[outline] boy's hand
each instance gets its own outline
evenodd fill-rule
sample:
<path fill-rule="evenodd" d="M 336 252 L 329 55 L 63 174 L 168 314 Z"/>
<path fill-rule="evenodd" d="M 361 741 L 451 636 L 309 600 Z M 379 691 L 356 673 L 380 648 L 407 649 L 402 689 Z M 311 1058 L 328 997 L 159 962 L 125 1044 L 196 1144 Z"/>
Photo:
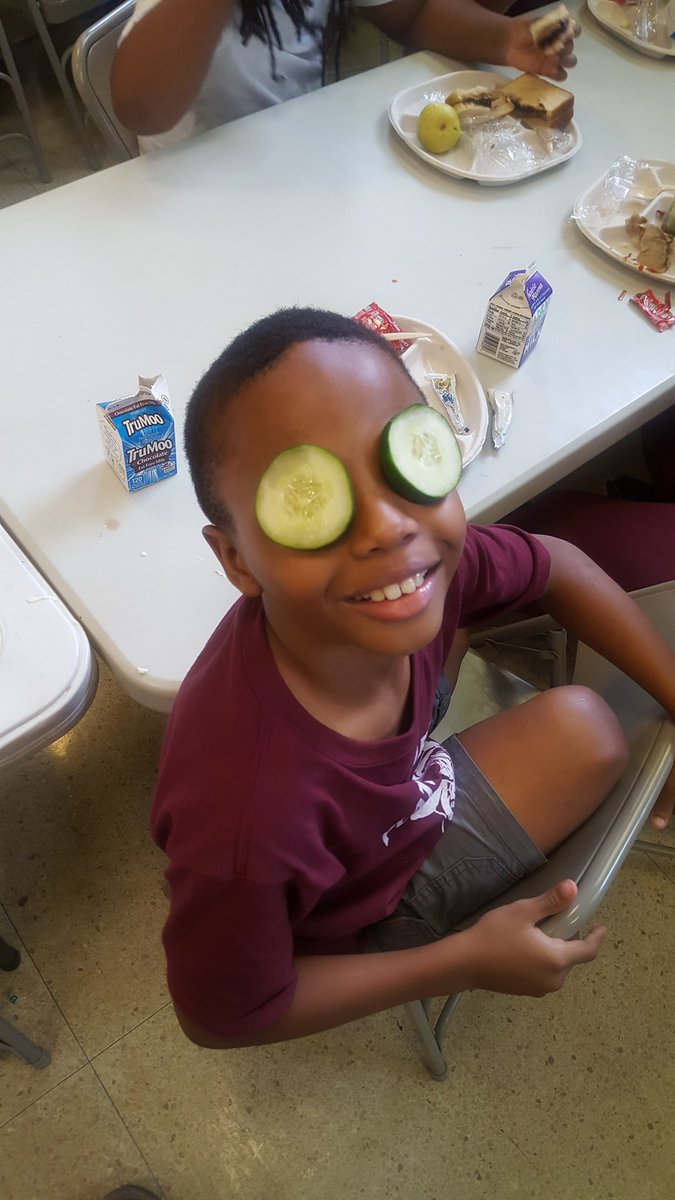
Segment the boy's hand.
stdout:
<path fill-rule="evenodd" d="M 580 27 L 575 24 L 572 35 L 561 50 L 554 54 L 547 54 L 533 42 L 529 18 L 525 16 L 510 19 L 506 46 L 505 63 L 521 71 L 548 77 L 557 81 L 564 81 L 567 76 L 567 70 L 573 67 L 577 61 L 574 51 L 574 40 L 581 32 Z"/>
<path fill-rule="evenodd" d="M 517 901 L 491 911 L 481 918 L 469 931 L 472 936 L 472 986 L 488 990 L 516 995 L 541 996 L 561 988 L 572 968 L 579 963 L 594 961 L 605 934 L 605 928 L 595 926 L 584 940 L 567 941 L 551 937 L 536 927 L 546 917 L 565 911 L 573 901 L 577 890 L 573 881 L 566 879 L 548 892 L 535 898 Z"/>
<path fill-rule="evenodd" d="M 657 830 L 661 830 L 665 828 L 672 817 L 675 806 L 675 766 L 671 771 L 667 780 L 652 810 L 649 820 L 651 827 Z"/>

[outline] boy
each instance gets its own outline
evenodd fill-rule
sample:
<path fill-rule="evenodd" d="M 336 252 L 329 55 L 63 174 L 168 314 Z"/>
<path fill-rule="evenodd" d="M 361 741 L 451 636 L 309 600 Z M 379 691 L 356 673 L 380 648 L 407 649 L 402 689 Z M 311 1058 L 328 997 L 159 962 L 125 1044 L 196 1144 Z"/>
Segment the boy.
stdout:
<path fill-rule="evenodd" d="M 155 149 L 318 88 L 325 79 L 327 56 L 337 52 L 352 10 L 348 0 L 222 0 L 137 0 L 133 18 L 126 26 L 112 66 L 111 89 L 114 108 L 122 124 L 139 135 L 140 151 Z M 409 48 L 432 50 L 467 61 L 499 63 L 562 80 L 575 61 L 572 41 L 580 29 L 575 25 L 562 49 L 546 52 L 534 44 L 528 17 L 507 18 L 501 15 L 511 0 L 354 0 L 354 7 L 385 34 Z"/>
<path fill-rule="evenodd" d="M 596 957 L 604 931 L 570 944 L 545 936 L 535 924 L 572 903 L 576 888 L 566 880 L 544 896 L 495 909 L 470 928 L 446 938 L 458 922 L 543 862 L 545 855 L 596 808 L 624 769 L 625 749 L 617 721 L 597 695 L 577 687 L 558 688 L 462 732 L 442 747 L 429 741 L 437 684 L 444 666 L 451 686 L 467 644 L 464 626 L 535 600 L 649 688 L 672 714 L 675 710 L 674 657 L 622 591 L 572 546 L 503 527 L 467 528 L 461 504 L 453 490 L 426 505 L 403 497 L 385 477 L 379 442 L 385 425 L 423 399 L 398 357 L 382 338 L 343 316 L 309 309 L 290 309 L 265 318 L 235 339 L 199 383 L 188 409 L 185 445 L 199 501 L 212 523 L 203 531 L 228 576 L 243 594 L 212 636 L 180 689 L 168 727 L 153 814 L 153 834 L 170 858 L 171 909 L 164 935 L 170 989 L 181 1026 L 193 1041 L 211 1047 L 244 1046 L 304 1036 L 413 999 L 476 987 L 537 995 L 560 987 L 572 966 Z M 261 483 L 284 451 L 309 444 L 348 476 L 354 515 L 340 538 L 317 549 L 291 549 L 266 535 L 257 517 Z M 664 825 L 672 797 L 658 816 Z"/>

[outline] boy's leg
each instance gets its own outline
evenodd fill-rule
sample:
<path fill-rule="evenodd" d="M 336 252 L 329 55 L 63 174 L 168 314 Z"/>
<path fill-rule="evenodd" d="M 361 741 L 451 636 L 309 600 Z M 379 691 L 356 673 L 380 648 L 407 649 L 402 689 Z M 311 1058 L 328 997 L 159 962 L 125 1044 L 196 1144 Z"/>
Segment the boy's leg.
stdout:
<path fill-rule="evenodd" d="M 602 699 L 589 689 L 573 685 L 549 690 L 521 706 L 499 714 L 462 731 L 458 738 L 470 756 L 541 851 L 547 853 L 562 841 L 598 807 L 619 778 L 626 764 L 627 751 L 619 721 Z"/>

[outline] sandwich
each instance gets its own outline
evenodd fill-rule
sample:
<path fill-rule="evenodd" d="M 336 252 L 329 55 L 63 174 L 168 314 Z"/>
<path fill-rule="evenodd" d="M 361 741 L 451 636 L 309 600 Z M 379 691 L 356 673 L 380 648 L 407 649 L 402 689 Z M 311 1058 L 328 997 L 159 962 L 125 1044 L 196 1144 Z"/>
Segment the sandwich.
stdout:
<path fill-rule="evenodd" d="M 490 89 L 480 86 L 469 89 L 457 89 L 448 95 L 446 103 L 454 108 L 461 122 L 468 117 L 480 120 L 496 119 L 510 114 L 513 110 L 513 104 L 503 95 L 499 89 Z"/>
<path fill-rule="evenodd" d="M 542 126 L 561 129 L 566 126 L 573 117 L 574 109 L 574 98 L 573 94 L 535 75 L 525 73 L 500 86 L 498 90 L 513 106 L 513 115 L 532 127 Z"/>
<path fill-rule="evenodd" d="M 544 51 L 548 55 L 557 54 L 573 36 L 574 30 L 574 21 L 564 4 L 560 4 L 540 18 L 531 23 L 530 29 L 534 44 Z"/>

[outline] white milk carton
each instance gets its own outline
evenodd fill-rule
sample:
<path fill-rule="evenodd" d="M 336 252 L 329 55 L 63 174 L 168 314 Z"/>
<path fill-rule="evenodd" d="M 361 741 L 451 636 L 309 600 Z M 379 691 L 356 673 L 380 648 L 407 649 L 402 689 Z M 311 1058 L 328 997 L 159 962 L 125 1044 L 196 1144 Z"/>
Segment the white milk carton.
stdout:
<path fill-rule="evenodd" d="M 153 378 L 139 377 L 139 390 L 136 395 L 96 405 L 104 451 L 108 462 L 129 492 L 135 491 L 175 475 L 177 471 L 175 427 L 168 391 L 165 379 L 161 375 Z"/>
<path fill-rule="evenodd" d="M 523 363 L 538 341 L 552 294 L 552 287 L 539 272 L 526 269 L 511 272 L 490 300 L 477 344 L 477 351 L 517 368 Z"/>

